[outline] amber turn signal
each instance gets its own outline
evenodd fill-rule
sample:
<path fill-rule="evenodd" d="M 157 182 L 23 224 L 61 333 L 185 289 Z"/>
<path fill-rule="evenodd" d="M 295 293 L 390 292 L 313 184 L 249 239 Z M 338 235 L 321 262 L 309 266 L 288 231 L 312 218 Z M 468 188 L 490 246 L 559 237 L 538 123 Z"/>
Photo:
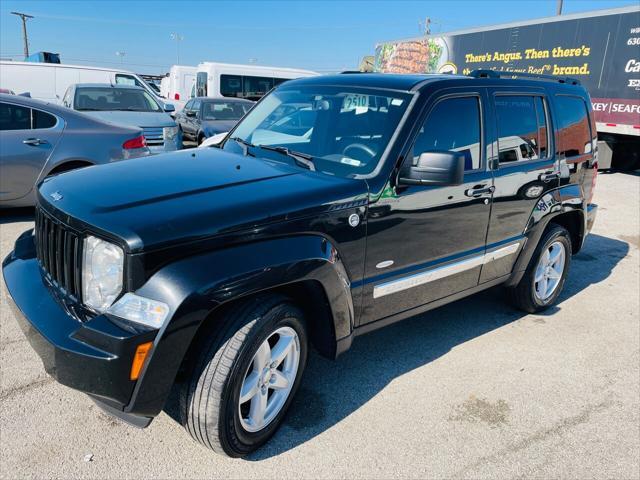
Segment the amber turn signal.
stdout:
<path fill-rule="evenodd" d="M 131 368 L 130 376 L 130 380 L 137 380 L 141 371 L 147 356 L 151 350 L 154 342 L 148 342 L 139 345 L 136 349 Z"/>

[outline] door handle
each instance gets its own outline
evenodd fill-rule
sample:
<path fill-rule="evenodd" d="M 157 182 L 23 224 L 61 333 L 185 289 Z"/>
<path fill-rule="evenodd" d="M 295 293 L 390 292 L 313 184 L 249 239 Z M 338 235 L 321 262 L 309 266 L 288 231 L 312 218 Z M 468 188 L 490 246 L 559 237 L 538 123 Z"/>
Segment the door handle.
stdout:
<path fill-rule="evenodd" d="M 539 176 L 539 180 L 545 183 L 547 183 L 553 180 L 557 180 L 560 176 L 560 172 L 554 171 L 550 171 L 552 172 L 546 172 L 542 174 Z"/>
<path fill-rule="evenodd" d="M 43 140 L 38 138 L 30 138 L 23 140 L 23 144 L 35 146 L 48 144 L 47 140 Z"/>
<path fill-rule="evenodd" d="M 478 185 L 474 187 L 466 190 L 465 193 L 466 196 L 476 198 L 486 194 L 492 194 L 495 190 L 495 186 Z"/>

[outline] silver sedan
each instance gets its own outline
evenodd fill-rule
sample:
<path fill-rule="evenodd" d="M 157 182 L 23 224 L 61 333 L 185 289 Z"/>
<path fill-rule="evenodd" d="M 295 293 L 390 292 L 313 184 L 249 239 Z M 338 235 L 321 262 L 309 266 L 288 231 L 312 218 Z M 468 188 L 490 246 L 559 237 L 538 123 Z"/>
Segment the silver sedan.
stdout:
<path fill-rule="evenodd" d="M 118 126 L 96 119 L 64 107 L 21 96 L 0 94 L 0 207 L 21 207 L 34 205 L 34 185 L 48 176 L 83 167 L 150 155 L 141 128 Z"/>

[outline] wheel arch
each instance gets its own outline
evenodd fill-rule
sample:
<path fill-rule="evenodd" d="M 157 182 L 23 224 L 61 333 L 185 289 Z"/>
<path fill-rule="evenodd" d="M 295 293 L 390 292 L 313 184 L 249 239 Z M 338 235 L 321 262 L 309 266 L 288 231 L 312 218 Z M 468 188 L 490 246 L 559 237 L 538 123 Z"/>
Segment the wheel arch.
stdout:
<path fill-rule="evenodd" d="M 56 163 L 50 170 L 43 172 L 42 176 L 43 178 L 47 176 L 61 173 L 69 171 L 94 165 L 94 163 L 89 160 L 82 158 L 74 158 L 72 159 L 66 159 L 62 161 Z"/>
<path fill-rule="evenodd" d="M 546 193 L 536 204 L 531 214 L 524 232 L 526 242 L 513 268 L 511 276 L 504 285 L 509 286 L 514 286 L 520 281 L 539 242 L 548 226 L 553 223 L 562 226 L 568 230 L 571 238 L 572 254 L 578 253 L 581 249 L 585 239 L 586 225 L 585 202 L 579 185 L 567 185 Z"/>
<path fill-rule="evenodd" d="M 349 281 L 336 249 L 327 238 L 316 235 L 307 235 L 253 243 L 183 259 L 160 270 L 137 293 L 150 298 L 167 300 L 168 291 L 172 317 L 159 333 L 160 337 L 137 385 L 127 411 L 153 416 L 161 410 L 175 380 L 180 372 L 187 371 L 192 363 L 193 353 L 202 335 L 212 335 L 223 327 L 224 311 L 257 295 L 278 294 L 291 299 L 304 312 L 308 322 L 310 341 L 322 355 L 333 358 L 344 348 L 339 346 L 350 340 L 354 325 L 354 314 Z M 234 264 L 238 267 L 235 271 L 227 269 Z"/>

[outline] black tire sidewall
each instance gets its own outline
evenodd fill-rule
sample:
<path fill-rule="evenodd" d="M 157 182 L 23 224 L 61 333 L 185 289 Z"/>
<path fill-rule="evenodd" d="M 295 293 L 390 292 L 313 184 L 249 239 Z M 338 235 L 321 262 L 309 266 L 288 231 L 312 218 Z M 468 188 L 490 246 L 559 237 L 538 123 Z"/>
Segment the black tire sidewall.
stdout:
<path fill-rule="evenodd" d="M 277 430 L 284 418 L 300 384 L 306 363 L 308 349 L 306 332 L 302 319 L 302 314 L 297 308 L 287 302 L 276 306 L 268 312 L 259 320 L 261 324 L 258 328 L 254 328 L 242 347 L 223 390 L 220 417 L 220 438 L 225 451 L 235 456 L 244 455 L 254 450 L 266 442 Z M 241 387 L 247 370 L 259 346 L 277 329 L 285 326 L 293 328 L 298 336 L 300 347 L 300 358 L 295 381 L 287 399 L 281 410 L 270 424 L 259 432 L 248 432 L 242 427 L 238 413 L 238 404 Z"/>
<path fill-rule="evenodd" d="M 563 227 L 557 227 L 549 232 L 536 253 L 535 260 L 532 264 L 529 272 L 530 282 L 530 295 L 533 303 L 537 309 L 543 309 L 554 303 L 562 292 L 569 270 L 572 251 L 568 232 Z M 535 275 L 537 266 L 543 253 L 547 250 L 550 245 L 559 240 L 563 245 L 565 249 L 565 263 L 560 281 L 554 292 L 550 297 L 543 301 L 536 295 L 535 286 Z"/>

